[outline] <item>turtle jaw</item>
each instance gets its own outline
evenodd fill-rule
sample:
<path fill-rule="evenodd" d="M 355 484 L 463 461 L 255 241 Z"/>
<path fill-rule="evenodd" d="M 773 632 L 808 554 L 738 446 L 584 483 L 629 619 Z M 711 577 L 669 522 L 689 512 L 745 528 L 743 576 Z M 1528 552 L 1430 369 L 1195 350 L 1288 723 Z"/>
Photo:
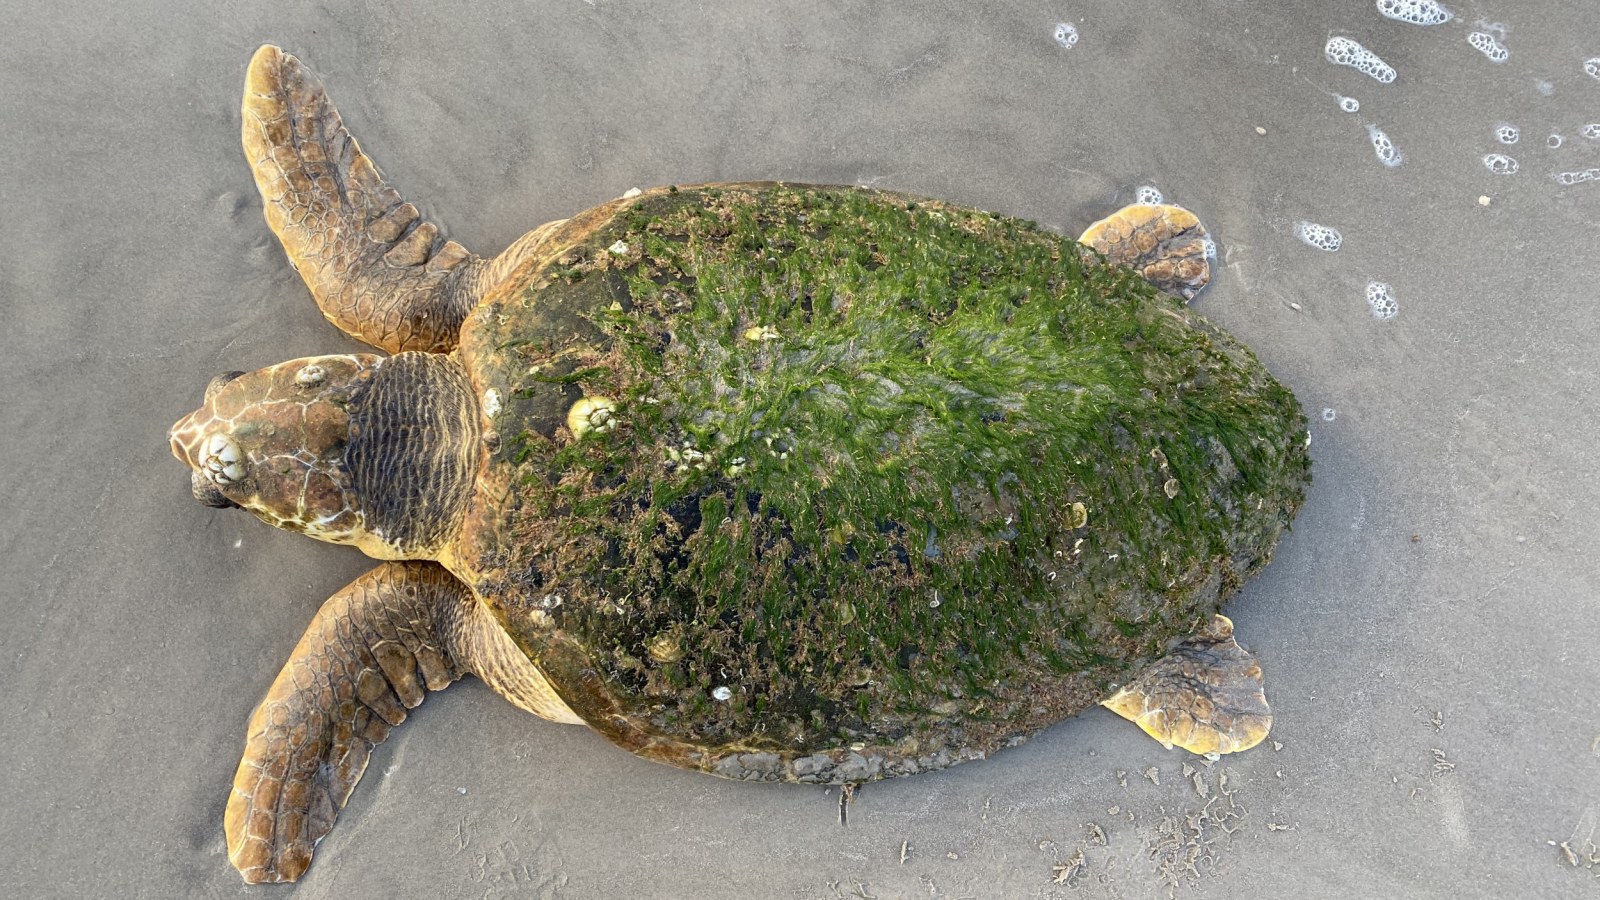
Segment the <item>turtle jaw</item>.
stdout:
<path fill-rule="evenodd" d="M 191 493 L 201 504 L 212 508 L 227 509 L 241 509 L 241 505 L 225 495 L 216 485 L 212 484 L 197 471 L 192 471 L 191 476 Z"/>

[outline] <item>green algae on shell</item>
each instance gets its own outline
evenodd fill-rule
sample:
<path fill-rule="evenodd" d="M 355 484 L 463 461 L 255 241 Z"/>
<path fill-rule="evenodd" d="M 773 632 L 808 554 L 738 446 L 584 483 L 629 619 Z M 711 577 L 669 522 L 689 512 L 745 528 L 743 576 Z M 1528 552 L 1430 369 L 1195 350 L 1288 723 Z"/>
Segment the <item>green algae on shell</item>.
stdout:
<path fill-rule="evenodd" d="M 490 497 L 470 513 L 458 565 L 579 715 L 635 751 L 738 777 L 857 781 L 982 756 L 1103 699 L 1117 682 L 1210 619 L 1222 601 L 1263 564 L 1302 500 L 1309 477 L 1305 419 L 1293 397 L 1236 341 L 1140 278 L 1033 224 L 939 202 L 862 189 L 757 184 L 659 190 L 613 204 L 568 227 L 573 245 L 524 284 L 485 303 L 463 329 L 461 353 L 481 392 L 497 392 Z M 805 754 L 864 760 L 817 773 Z"/>

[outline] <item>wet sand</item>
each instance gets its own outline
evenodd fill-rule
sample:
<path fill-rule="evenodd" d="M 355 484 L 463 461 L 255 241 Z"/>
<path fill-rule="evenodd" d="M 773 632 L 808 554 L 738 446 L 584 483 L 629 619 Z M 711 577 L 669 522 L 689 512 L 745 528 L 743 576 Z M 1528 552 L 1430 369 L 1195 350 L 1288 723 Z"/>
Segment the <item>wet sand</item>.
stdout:
<path fill-rule="evenodd" d="M 488 13 L 413 1 L 334 14 L 321 4 L 244 5 L 221 13 L 163 3 L 7 7 L 0 99 L 0 270 L 7 388 L 0 605 L 0 894 L 16 897 L 1166 897 L 1564 897 L 1592 893 L 1600 867 L 1583 858 L 1600 812 L 1596 437 L 1600 183 L 1553 177 L 1599 167 L 1600 81 L 1583 70 L 1600 51 L 1591 15 L 1550 0 L 1515 5 L 1498 31 L 1475 17 L 1426 28 L 1385 19 L 1367 0 L 1161 11 L 1115 3 L 928 4 L 674 4 L 568 0 Z M 1269 744 L 1210 767 L 1098 709 L 988 761 L 866 787 L 841 828 L 836 791 L 726 782 L 633 759 L 584 729 L 536 721 L 470 680 L 428 700 L 382 747 L 302 883 L 247 890 L 225 860 L 221 816 L 249 713 L 324 598 L 371 565 L 364 557 L 195 504 L 164 435 L 215 373 L 359 347 L 323 321 L 268 230 L 238 142 L 243 67 L 261 42 L 279 43 L 320 71 L 351 130 L 403 194 L 468 249 L 493 254 L 530 227 L 648 185 L 756 178 L 872 185 L 983 206 L 1072 233 L 1150 185 L 1198 212 L 1219 239 L 1220 273 L 1195 306 L 1248 342 L 1309 411 L 1317 484 L 1277 559 L 1227 610 L 1263 664 L 1277 721 Z M 1358 41 L 1398 74 L 1386 84 L 1323 57 L 1331 35 Z M 1299 240 L 1303 220 L 1339 230 L 1334 253 Z M 1387 284 L 1395 315 L 1375 317 L 1368 284 Z M 1399 166 L 1379 160 L 1373 130 L 1400 152 Z M 1516 175 L 1491 172 L 1490 152 L 1517 159 Z M 1495 61 L 1469 33 L 1488 34 L 1509 56 Z M 1516 145 L 1495 138 L 1502 122 L 1521 130 Z"/>

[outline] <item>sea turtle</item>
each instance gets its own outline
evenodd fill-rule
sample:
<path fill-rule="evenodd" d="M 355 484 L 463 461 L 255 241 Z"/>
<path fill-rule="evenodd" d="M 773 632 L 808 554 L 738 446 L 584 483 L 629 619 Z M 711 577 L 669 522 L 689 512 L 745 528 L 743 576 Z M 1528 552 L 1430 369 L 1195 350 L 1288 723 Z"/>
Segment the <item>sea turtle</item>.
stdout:
<path fill-rule="evenodd" d="M 197 498 L 385 561 L 326 601 L 252 718 L 224 820 L 230 859 L 248 882 L 297 879 L 362 773 L 372 748 L 431 691 L 472 673 L 522 708 L 555 722 L 582 723 L 649 759 L 738 779 L 851 785 L 982 758 L 1101 701 L 1167 744 L 1214 755 L 1255 745 L 1271 725 L 1257 661 L 1234 641 L 1218 605 L 1266 562 L 1309 485 L 1306 421 L 1295 400 L 1238 342 L 1127 268 L 1029 222 L 885 191 L 775 183 L 680 186 L 637 192 L 531 231 L 493 260 L 470 255 L 400 198 L 347 133 L 317 79 L 293 57 L 267 45 L 249 63 L 242 135 L 270 224 L 328 319 L 348 334 L 391 353 L 324 356 L 218 376 L 169 436 Z M 1089 239 L 1182 294 L 1207 278 L 1200 224 L 1179 208 L 1144 206 L 1097 224 Z"/>

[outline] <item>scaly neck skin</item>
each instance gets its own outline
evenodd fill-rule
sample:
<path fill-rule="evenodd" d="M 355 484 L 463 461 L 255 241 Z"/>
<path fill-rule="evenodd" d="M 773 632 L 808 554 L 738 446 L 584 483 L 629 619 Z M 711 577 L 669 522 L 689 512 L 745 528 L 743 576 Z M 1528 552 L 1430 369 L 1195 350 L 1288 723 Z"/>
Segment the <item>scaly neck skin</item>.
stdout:
<path fill-rule="evenodd" d="M 345 466 L 361 510 L 365 533 L 355 543 L 370 556 L 383 559 L 437 559 L 459 530 L 480 464 L 481 430 L 479 405 L 465 371 L 453 355 L 405 351 L 384 360 L 361 393 L 349 405 L 350 439 L 345 451 Z"/>

